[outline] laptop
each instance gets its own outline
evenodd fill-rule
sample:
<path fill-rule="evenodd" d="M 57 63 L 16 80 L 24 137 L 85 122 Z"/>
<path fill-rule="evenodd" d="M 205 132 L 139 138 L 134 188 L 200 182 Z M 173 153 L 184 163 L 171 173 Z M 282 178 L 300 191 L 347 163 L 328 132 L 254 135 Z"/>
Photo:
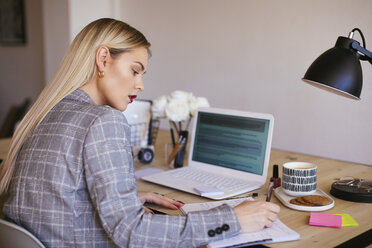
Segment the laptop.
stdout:
<path fill-rule="evenodd" d="M 274 117 L 270 114 L 255 113 L 235 110 L 215 108 L 200 108 L 195 111 L 189 153 L 188 166 L 176 169 L 166 171 L 142 177 L 143 180 L 216 200 L 223 199 L 254 190 L 263 186 L 267 178 L 274 123 Z"/>

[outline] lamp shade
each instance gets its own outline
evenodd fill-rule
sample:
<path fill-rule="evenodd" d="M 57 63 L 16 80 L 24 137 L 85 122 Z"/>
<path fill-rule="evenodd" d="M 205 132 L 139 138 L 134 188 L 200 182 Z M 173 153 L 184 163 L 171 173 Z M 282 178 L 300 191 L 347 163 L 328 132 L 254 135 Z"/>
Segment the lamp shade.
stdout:
<path fill-rule="evenodd" d="M 360 99 L 363 78 L 362 74 L 362 70 L 360 62 L 360 54 L 351 47 L 351 43 L 356 41 L 349 38 L 343 37 L 338 37 L 335 46 L 322 54 L 310 65 L 303 78 L 304 81 L 317 87 L 325 89 L 334 93 L 354 99 Z"/>

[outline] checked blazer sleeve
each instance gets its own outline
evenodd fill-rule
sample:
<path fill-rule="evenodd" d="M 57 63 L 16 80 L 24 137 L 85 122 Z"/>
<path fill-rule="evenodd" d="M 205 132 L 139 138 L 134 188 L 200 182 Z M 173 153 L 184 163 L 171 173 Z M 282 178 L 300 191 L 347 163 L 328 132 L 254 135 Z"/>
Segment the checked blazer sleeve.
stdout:
<path fill-rule="evenodd" d="M 118 111 L 112 110 L 105 112 L 96 118 L 90 127 L 86 137 L 83 150 L 84 170 L 88 191 L 94 207 L 97 211 L 99 220 L 108 236 L 117 246 L 124 247 L 196 247 L 218 239 L 236 234 L 240 231 L 240 226 L 233 209 L 225 205 L 211 210 L 191 213 L 186 216 L 155 215 L 145 214 L 137 194 L 137 188 L 133 169 L 131 149 L 129 142 L 129 127 L 124 116 Z M 211 231 L 223 226 L 229 226 L 216 235 L 211 235 Z"/>

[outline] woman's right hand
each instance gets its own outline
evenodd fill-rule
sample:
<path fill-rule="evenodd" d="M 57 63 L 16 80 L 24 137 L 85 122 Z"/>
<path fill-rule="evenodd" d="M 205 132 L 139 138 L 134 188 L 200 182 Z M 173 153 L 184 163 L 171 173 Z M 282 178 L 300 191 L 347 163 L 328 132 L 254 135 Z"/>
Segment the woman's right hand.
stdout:
<path fill-rule="evenodd" d="M 277 214 L 281 211 L 279 206 L 273 203 L 260 201 L 245 201 L 233 208 L 237 216 L 240 223 L 242 232 L 251 232 L 258 231 L 266 227 L 271 227 L 273 223 L 277 218 Z"/>

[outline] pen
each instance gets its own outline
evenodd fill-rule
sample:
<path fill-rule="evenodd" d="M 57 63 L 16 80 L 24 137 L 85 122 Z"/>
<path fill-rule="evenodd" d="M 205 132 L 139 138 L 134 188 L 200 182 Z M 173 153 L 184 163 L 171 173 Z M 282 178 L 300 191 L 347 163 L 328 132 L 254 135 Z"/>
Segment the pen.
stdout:
<path fill-rule="evenodd" d="M 271 238 L 267 239 L 265 239 L 252 241 L 240 243 L 235 245 L 229 246 L 227 246 L 231 248 L 240 247 L 246 247 L 250 246 L 254 244 L 259 244 L 257 245 L 264 243 L 271 242 L 274 240 Z M 257 246 L 257 247 L 261 247 L 261 246 Z M 263 246 L 263 247 L 267 247 L 265 246 Z"/>
<path fill-rule="evenodd" d="M 231 197 L 226 198 L 223 200 L 237 199 L 250 197 L 254 198 L 258 196 L 258 193 L 254 193 L 247 195 L 243 196 Z"/>
<path fill-rule="evenodd" d="M 170 162 L 174 159 L 176 155 L 182 148 L 185 144 L 186 142 L 186 138 L 185 138 L 181 136 L 180 137 L 171 154 L 169 155 L 167 163 L 170 164 Z"/>
<path fill-rule="evenodd" d="M 274 183 L 274 180 L 272 179 L 270 179 L 270 181 L 267 195 L 266 202 L 270 202 L 271 197 Z"/>
<path fill-rule="evenodd" d="M 173 148 L 175 147 L 175 143 L 174 132 L 173 128 L 171 128 L 171 136 Z"/>

